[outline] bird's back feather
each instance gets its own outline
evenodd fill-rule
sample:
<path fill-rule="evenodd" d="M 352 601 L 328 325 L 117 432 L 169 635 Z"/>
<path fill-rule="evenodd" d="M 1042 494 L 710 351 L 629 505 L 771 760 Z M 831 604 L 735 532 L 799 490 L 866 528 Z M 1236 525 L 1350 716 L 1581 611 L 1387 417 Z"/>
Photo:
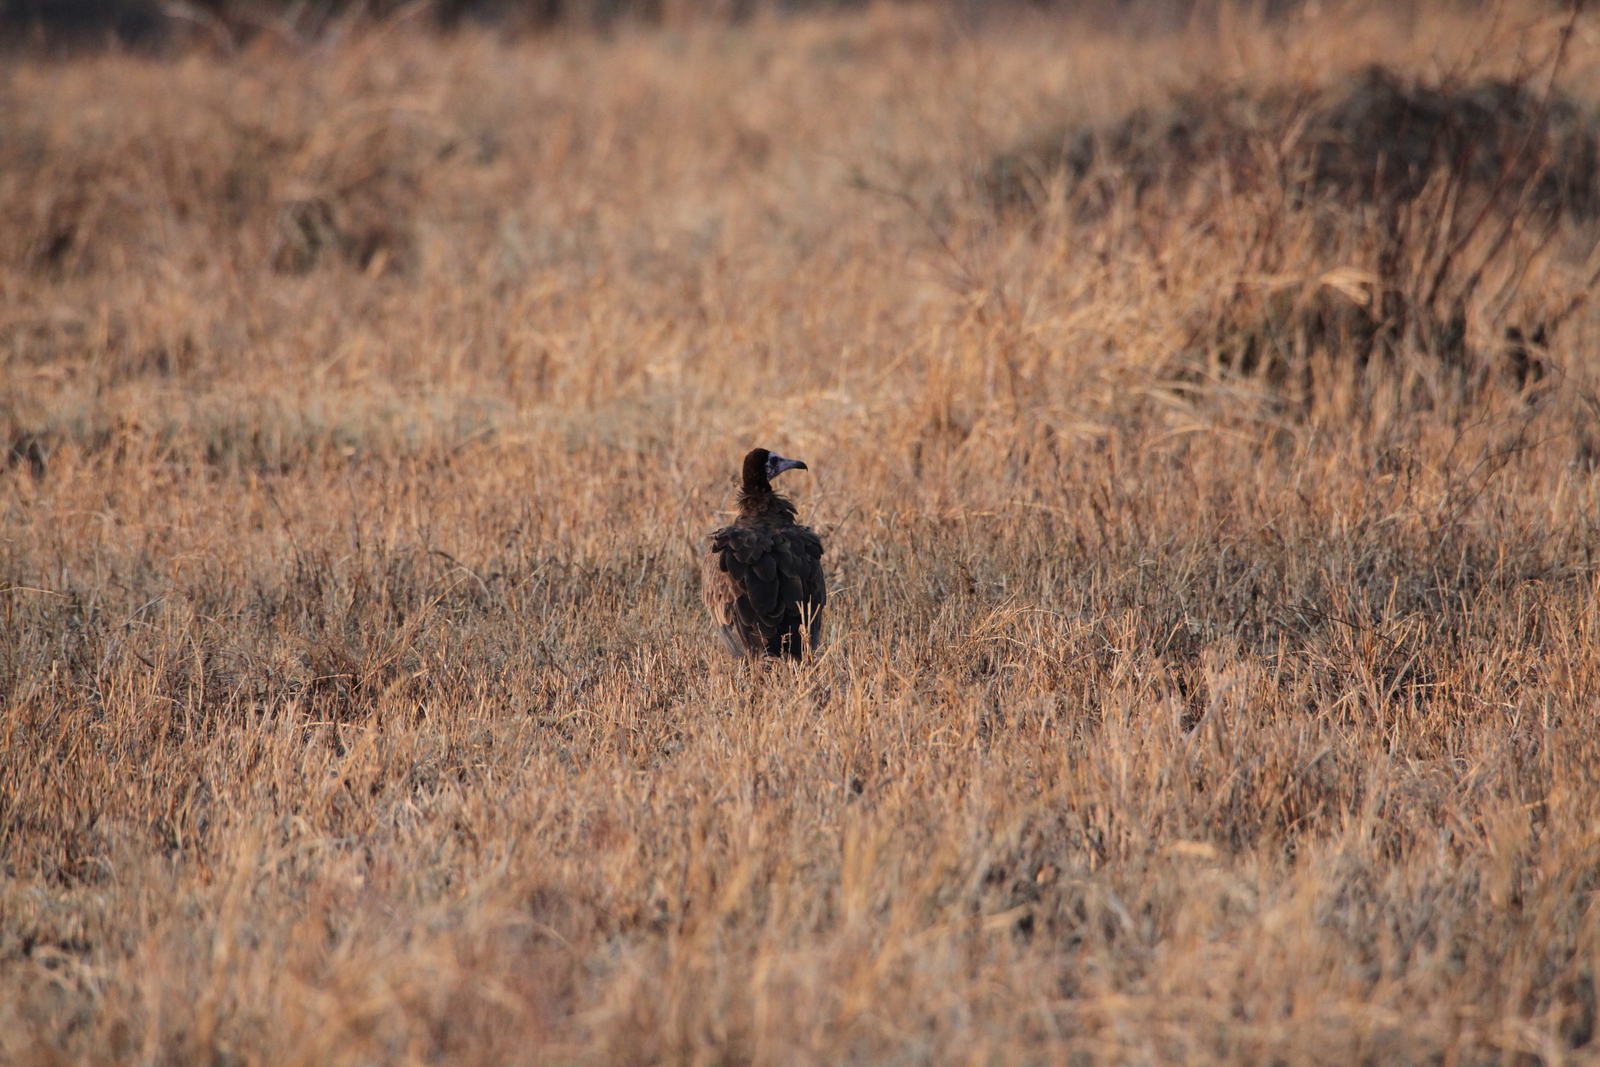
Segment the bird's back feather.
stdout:
<path fill-rule="evenodd" d="M 821 642 L 821 611 L 826 601 L 826 585 L 821 562 L 823 547 L 820 537 L 807 527 L 795 524 L 773 527 L 766 524 L 740 522 L 712 532 L 703 562 L 703 597 L 732 653 L 743 656 L 771 655 L 798 658 Z"/>

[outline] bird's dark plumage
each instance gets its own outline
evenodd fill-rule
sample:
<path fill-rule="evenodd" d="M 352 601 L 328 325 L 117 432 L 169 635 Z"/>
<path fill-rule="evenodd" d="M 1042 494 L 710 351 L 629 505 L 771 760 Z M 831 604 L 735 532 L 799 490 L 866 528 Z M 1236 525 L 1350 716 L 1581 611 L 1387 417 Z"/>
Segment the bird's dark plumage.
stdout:
<path fill-rule="evenodd" d="M 745 456 L 738 517 L 733 524 L 712 532 L 703 562 L 703 598 L 720 628 L 725 645 L 738 657 L 785 656 L 798 659 L 821 643 L 821 611 L 827 601 L 820 536 L 797 522 L 794 504 L 773 490 L 770 479 L 788 469 L 807 469 L 803 461 L 789 460 L 758 447 Z"/>

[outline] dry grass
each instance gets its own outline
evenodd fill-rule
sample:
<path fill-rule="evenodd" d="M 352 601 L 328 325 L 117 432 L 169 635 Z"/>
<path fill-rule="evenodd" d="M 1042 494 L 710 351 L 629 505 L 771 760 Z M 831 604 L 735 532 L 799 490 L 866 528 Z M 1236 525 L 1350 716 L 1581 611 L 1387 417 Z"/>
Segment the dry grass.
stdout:
<path fill-rule="evenodd" d="M 1 475 L 0 1060 L 7 1063 L 1359 1063 L 1516 1064 L 1594 1062 L 1600 858 L 1600 596 L 1592 391 L 1600 322 L 1581 309 L 1550 339 L 1552 375 L 1528 392 L 1410 355 L 1361 372 L 1329 353 L 1298 407 L 1195 350 L 1196 326 L 1256 275 L 1269 228 L 1291 273 L 1317 266 L 1306 209 L 1262 193 L 997 223 L 976 180 L 993 154 L 1049 123 L 1110 121 L 1202 71 L 1247 85 L 1334 78 L 1371 60 L 1422 75 L 1513 73 L 1560 28 L 1536 10 L 1351 17 L 1138 42 L 1041 27 L 969 35 L 923 11 L 896 9 L 843 18 L 501 45 L 384 30 L 310 51 L 156 63 L 114 56 L 8 67 L 0 93 L 0 422 L 51 447 L 42 479 L 24 455 Z M 829 543 L 830 645 L 815 665 L 748 670 L 722 660 L 697 600 L 696 546 L 729 506 L 737 457 L 757 442 L 809 461 L 788 487 Z M 1570 301 L 1586 271 L 1577 230 L 1535 250 L 1507 308 L 1475 306 L 1469 332 L 1483 350 L 1503 324 Z M 1594 85 L 1600 27 L 1580 21 L 1565 64 L 1569 91 Z"/>

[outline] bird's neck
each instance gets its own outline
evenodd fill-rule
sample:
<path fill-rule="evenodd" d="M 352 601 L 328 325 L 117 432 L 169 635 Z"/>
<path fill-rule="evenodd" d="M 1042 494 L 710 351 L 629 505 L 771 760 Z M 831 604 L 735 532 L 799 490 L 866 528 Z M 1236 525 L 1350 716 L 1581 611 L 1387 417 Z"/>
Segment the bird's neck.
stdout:
<path fill-rule="evenodd" d="M 769 488 L 759 489 L 747 489 L 740 492 L 738 500 L 740 520 L 767 523 L 773 525 L 791 525 L 797 516 L 795 506 L 786 498 Z"/>

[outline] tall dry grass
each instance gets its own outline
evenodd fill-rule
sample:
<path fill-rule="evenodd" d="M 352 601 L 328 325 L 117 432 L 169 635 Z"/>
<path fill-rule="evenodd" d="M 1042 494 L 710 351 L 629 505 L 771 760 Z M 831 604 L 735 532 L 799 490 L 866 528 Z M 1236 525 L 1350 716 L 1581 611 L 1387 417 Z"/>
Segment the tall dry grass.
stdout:
<path fill-rule="evenodd" d="M 1336 79 L 1370 61 L 1424 77 L 1526 73 L 1548 54 L 1565 16 L 1528 8 L 1468 14 L 1422 8 L 1400 20 L 1361 11 L 1142 40 L 1040 25 L 973 33 L 914 8 L 719 29 L 497 43 L 381 31 L 317 49 L 159 62 L 113 56 L 6 68 L 0 141 L 0 415 L 21 449 L 1 480 L 0 1059 L 8 1063 L 1581 1063 L 1595 1060 L 1600 632 L 1592 396 L 1598 323 L 1581 309 L 1550 338 L 1547 378 L 1519 391 L 1498 371 L 1473 380 L 1414 351 L 1362 371 L 1329 352 L 1298 405 L 1219 363 L 1195 327 L 1259 274 L 1263 232 L 1280 235 L 1284 276 L 1327 266 L 1299 205 L 1258 191 L 1183 204 L 997 218 L 978 181 L 993 155 L 1048 124 L 1107 122 L 1205 74 L 1250 86 Z M 748 668 L 721 659 L 697 599 L 696 552 L 729 507 L 737 458 L 756 443 L 809 461 L 787 486 L 828 542 L 830 642 L 815 664 Z M 1584 285 L 1582 225 L 1532 251 L 1506 307 L 1474 308 L 1469 335 L 1489 369 L 1500 327 L 1568 304 Z M 1571 93 L 1595 84 L 1596 26 L 1579 20 L 1560 74 Z"/>

